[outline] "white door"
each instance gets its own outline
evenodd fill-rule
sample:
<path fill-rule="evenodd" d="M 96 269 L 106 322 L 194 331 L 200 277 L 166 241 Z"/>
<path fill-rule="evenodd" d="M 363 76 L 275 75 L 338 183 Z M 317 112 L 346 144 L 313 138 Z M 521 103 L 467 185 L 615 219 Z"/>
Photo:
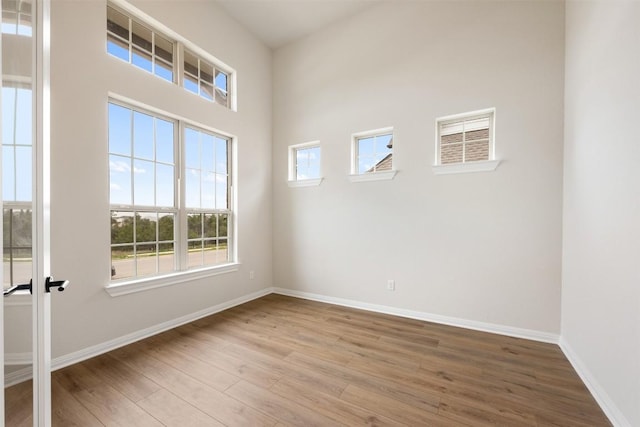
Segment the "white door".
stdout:
<path fill-rule="evenodd" d="M 0 344 L 4 369 L 0 376 L 0 384 L 6 392 L 0 394 L 0 419 L 6 426 L 25 425 L 31 417 L 34 426 L 47 426 L 51 424 L 51 383 L 50 294 L 46 288 L 50 288 L 49 223 L 49 49 L 49 0 L 2 0 L 2 22 L 0 66 L 2 81 L 0 134 L 2 138 L 2 160 L 3 256 L 2 271 L 5 303 L 0 306 Z"/>

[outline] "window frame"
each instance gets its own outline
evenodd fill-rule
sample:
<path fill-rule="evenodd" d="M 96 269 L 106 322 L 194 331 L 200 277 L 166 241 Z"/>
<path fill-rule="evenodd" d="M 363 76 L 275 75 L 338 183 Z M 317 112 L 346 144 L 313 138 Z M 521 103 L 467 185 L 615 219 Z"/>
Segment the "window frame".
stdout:
<path fill-rule="evenodd" d="M 359 172 L 359 143 L 362 139 L 382 137 L 390 134 L 394 145 L 397 143 L 394 127 L 390 126 L 388 127 L 380 128 L 366 131 L 358 132 L 351 135 L 351 147 L 350 170 L 349 178 L 351 182 L 361 182 L 385 180 L 393 180 L 398 171 L 395 167 L 394 157 L 394 150 L 392 145 L 391 151 L 392 161 L 391 170 L 376 170 L 369 172 Z"/>
<path fill-rule="evenodd" d="M 319 186 L 324 179 L 322 175 L 322 147 L 320 141 L 312 141 L 288 146 L 288 183 L 289 187 L 298 187 Z M 297 152 L 300 150 L 310 149 L 313 148 L 319 148 L 320 152 L 319 165 L 319 175 L 317 178 L 299 179 L 297 177 Z"/>
<path fill-rule="evenodd" d="M 192 278 L 205 277 L 238 270 L 236 246 L 237 232 L 235 224 L 235 187 L 236 138 L 232 135 L 193 121 L 110 93 L 106 105 L 113 104 L 174 123 L 174 206 L 170 208 L 115 204 L 109 203 L 109 218 L 114 211 L 171 213 L 175 212 L 174 227 L 174 269 L 170 272 L 157 272 L 151 275 L 129 277 L 118 279 L 110 279 L 105 288 L 110 295 L 116 296 L 183 282 Z M 195 128 L 227 140 L 227 209 L 223 211 L 215 211 L 227 214 L 227 263 L 213 264 L 189 268 L 187 259 L 188 249 L 188 232 L 187 219 L 191 209 L 186 207 L 185 153 L 185 127 Z M 107 162 L 111 154 L 107 136 Z M 114 245 L 109 241 L 109 259 L 111 262 L 111 249 Z M 109 186 L 112 181 L 109 176 Z"/>
<path fill-rule="evenodd" d="M 500 163 L 495 154 L 495 132 L 496 110 L 495 108 L 484 109 L 441 117 L 435 119 L 435 146 L 434 163 L 432 167 L 434 173 L 439 175 L 443 174 L 494 171 Z M 489 142 L 488 155 L 488 160 L 469 161 L 465 161 L 464 156 L 466 141 L 462 140 L 463 148 L 463 161 L 452 163 L 441 163 L 441 146 L 442 126 L 458 123 L 464 126 L 464 122 L 485 118 L 489 119 L 488 144 Z"/>

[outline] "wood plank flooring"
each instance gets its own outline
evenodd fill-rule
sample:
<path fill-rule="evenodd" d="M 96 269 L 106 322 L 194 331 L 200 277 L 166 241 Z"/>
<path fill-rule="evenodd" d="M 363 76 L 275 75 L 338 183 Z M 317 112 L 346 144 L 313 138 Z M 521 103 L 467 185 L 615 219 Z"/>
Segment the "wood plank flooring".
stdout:
<path fill-rule="evenodd" d="M 611 425 L 557 346 L 276 295 L 270 295 L 52 373 L 53 404 L 53 425 L 58 426 L 351 426 L 358 425 L 381 426 L 607 426 Z M 6 389 L 6 426 L 31 425 L 29 382 Z"/>

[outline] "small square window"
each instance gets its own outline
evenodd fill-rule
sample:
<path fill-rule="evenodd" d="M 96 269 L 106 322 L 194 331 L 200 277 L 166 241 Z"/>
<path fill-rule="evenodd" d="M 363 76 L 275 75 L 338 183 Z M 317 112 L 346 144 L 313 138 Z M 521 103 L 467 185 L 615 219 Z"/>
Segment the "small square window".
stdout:
<path fill-rule="evenodd" d="M 321 151 L 320 142 L 312 142 L 294 145 L 289 147 L 289 181 L 292 186 L 305 186 L 318 185 L 322 182 L 321 169 Z"/>
<path fill-rule="evenodd" d="M 351 151 L 352 155 L 351 162 L 351 173 L 352 181 L 361 181 L 387 179 L 392 179 L 395 175 L 395 170 L 393 166 L 393 146 L 394 142 L 393 127 L 379 129 L 353 134 L 352 139 Z"/>
<path fill-rule="evenodd" d="M 495 109 L 489 109 L 440 118 L 436 120 L 436 158 L 434 170 L 438 173 L 474 172 L 478 171 L 493 170 L 497 167 L 498 163 L 495 158 L 494 128 L 495 116 Z"/>

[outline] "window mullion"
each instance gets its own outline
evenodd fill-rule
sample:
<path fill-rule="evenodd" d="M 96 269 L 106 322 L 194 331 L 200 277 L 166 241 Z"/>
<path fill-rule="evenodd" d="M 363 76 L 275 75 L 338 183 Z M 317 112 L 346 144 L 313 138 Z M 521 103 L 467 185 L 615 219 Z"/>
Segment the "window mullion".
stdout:
<path fill-rule="evenodd" d="M 178 226 L 177 234 L 175 239 L 177 248 L 176 248 L 178 268 L 177 269 L 181 271 L 187 269 L 188 231 L 188 227 L 186 205 L 186 183 L 184 178 L 185 174 L 186 161 L 184 154 L 185 149 L 184 144 L 185 126 L 183 121 L 178 121 L 178 125 L 176 130 L 175 141 L 177 141 L 175 148 L 176 162 L 178 177 L 176 181 L 177 193 L 178 220 L 176 222 Z"/>

